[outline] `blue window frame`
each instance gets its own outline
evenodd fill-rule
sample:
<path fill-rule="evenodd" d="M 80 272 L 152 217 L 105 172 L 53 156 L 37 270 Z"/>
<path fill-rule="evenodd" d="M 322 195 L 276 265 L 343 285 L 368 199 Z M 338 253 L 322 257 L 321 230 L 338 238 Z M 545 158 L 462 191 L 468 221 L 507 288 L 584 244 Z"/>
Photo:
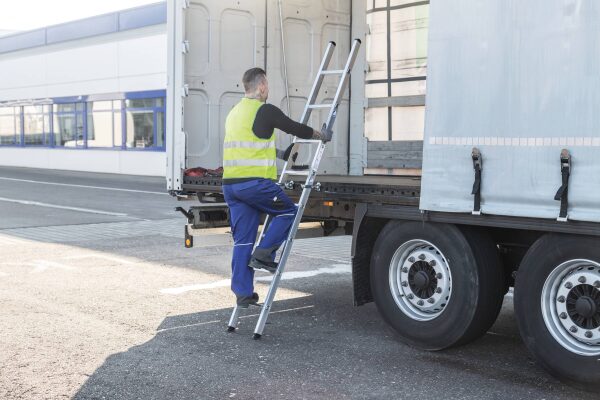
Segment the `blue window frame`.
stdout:
<path fill-rule="evenodd" d="M 165 94 L 165 89 L 156 91 L 136 92 L 56 98 L 50 100 L 34 101 L 25 106 L 0 105 L 0 146 L 42 146 L 58 148 L 83 149 L 91 148 L 97 149 L 147 150 L 165 151 Z"/>

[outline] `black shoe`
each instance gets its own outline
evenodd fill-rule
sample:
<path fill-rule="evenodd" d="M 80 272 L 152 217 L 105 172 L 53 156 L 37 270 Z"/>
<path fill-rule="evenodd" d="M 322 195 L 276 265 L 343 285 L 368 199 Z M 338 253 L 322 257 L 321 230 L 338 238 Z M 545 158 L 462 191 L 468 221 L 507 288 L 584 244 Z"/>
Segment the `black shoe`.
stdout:
<path fill-rule="evenodd" d="M 237 300 L 236 301 L 237 306 L 243 308 L 248 308 L 250 304 L 251 305 L 255 305 L 258 303 L 259 297 L 257 293 L 253 293 L 252 296 L 236 296 Z"/>
<path fill-rule="evenodd" d="M 263 270 L 271 273 L 275 273 L 277 269 L 278 265 L 277 263 L 269 261 L 263 261 L 258 259 L 254 257 L 252 257 L 249 264 L 249 267 L 254 269 L 255 270 Z"/>

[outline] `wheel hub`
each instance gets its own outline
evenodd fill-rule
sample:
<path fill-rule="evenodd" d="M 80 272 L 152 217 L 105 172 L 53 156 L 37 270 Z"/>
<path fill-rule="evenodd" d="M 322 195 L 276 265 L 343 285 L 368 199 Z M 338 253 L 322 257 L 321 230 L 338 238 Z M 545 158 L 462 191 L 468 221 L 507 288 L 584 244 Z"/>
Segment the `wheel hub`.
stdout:
<path fill-rule="evenodd" d="M 575 305 L 575 312 L 572 314 L 578 314 L 585 319 L 589 319 L 593 317 L 597 312 L 598 307 L 592 298 L 587 296 L 583 296 L 576 300 Z M 573 311 L 569 310 L 570 314 Z"/>
<path fill-rule="evenodd" d="M 586 355 L 600 355 L 600 264 L 587 260 L 571 260 L 560 265 L 548 276 L 542 292 L 542 309 L 545 322 L 550 332 L 561 345 L 574 353 Z"/>
<path fill-rule="evenodd" d="M 408 275 L 408 281 L 411 289 L 416 295 L 422 299 L 428 299 L 433 295 L 437 286 L 437 280 L 435 277 L 436 273 L 433 267 L 428 263 L 424 261 L 418 261 L 411 266 Z"/>
<path fill-rule="evenodd" d="M 430 243 L 420 240 L 413 240 L 401 245 L 392 258 L 390 266 L 390 286 L 395 302 L 404 313 L 415 320 L 424 321 L 434 319 L 443 312 L 451 294 L 451 274 L 446 260 L 442 253 Z"/>

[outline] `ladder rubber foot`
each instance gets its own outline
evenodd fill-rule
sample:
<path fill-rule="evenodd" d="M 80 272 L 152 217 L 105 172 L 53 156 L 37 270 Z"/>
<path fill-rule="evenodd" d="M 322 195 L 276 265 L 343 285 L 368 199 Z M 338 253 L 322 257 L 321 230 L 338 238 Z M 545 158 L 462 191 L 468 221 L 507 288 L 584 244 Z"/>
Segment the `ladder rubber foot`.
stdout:
<path fill-rule="evenodd" d="M 227 331 L 229 333 L 235 332 L 236 328 L 232 326 L 228 326 Z"/>
<path fill-rule="evenodd" d="M 260 337 L 263 335 L 256 333 L 254 333 L 253 338 L 254 340 L 258 340 L 262 338 Z"/>

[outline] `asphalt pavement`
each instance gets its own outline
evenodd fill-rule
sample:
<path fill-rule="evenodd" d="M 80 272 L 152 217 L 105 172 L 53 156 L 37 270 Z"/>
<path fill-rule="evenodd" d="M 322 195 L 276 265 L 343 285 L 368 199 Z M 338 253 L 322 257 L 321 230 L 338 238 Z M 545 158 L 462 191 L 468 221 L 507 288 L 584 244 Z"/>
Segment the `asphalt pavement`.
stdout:
<path fill-rule="evenodd" d="M 598 394 L 582 392 L 561 384 L 542 370 L 529 355 L 520 338 L 513 314 L 511 293 L 507 294 L 501 315 L 488 334 L 466 346 L 440 352 L 424 352 L 404 345 L 381 319 L 374 304 L 352 307 L 349 236 L 303 238 L 297 241 L 262 340 L 251 340 L 258 309 L 251 308 L 244 314 L 236 333 L 225 333 L 234 298 L 228 288 L 232 240 L 227 228 L 211 229 L 195 240 L 195 249 L 183 248 L 183 218 L 172 210 L 178 203 L 165 192 L 165 179 L 0 167 L 0 399 L 329 399 L 597 399 Z M 257 291 L 264 298 L 270 277 L 257 274 Z"/>

